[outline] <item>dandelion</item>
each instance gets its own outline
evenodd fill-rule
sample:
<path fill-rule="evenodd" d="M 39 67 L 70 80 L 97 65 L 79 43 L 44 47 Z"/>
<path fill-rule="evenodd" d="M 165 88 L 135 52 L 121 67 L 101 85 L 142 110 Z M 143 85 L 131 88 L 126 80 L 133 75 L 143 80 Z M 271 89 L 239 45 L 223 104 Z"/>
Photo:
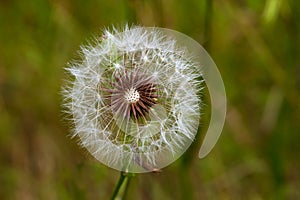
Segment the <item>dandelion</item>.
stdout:
<path fill-rule="evenodd" d="M 201 74 L 199 70 L 199 63 L 194 62 L 188 54 L 186 49 L 178 44 L 176 40 L 157 28 L 131 27 L 126 26 L 122 31 L 115 29 L 111 31 L 105 30 L 101 39 L 96 39 L 94 43 L 82 47 L 82 61 L 71 63 L 67 69 L 73 77 L 64 92 L 65 104 L 72 117 L 74 124 L 74 136 L 79 136 L 81 144 L 97 159 L 104 164 L 118 170 L 128 172 L 144 172 L 157 170 L 168 165 L 182 155 L 192 142 L 197 132 L 200 116 L 200 106 L 199 89 L 201 85 Z"/>

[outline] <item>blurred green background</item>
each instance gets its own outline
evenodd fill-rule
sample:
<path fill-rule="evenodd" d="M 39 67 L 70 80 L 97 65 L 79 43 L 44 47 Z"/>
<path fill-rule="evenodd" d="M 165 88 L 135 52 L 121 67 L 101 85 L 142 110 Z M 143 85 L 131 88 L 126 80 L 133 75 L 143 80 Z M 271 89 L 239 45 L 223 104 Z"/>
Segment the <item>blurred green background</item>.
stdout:
<path fill-rule="evenodd" d="M 228 108 L 226 123 L 220 139 L 213 151 L 205 159 L 199 160 L 197 155 L 208 121 L 204 118 L 198 139 L 184 156 L 158 174 L 141 174 L 133 177 L 126 199 L 300 199 L 300 134 L 300 114 L 299 110 L 300 94 L 300 1 L 292 0 L 188 0 L 113 0 L 109 1 L 75 0 L 0 0 L 0 200 L 20 199 L 24 200 L 41 199 L 108 199 L 111 195 L 120 173 L 99 163 L 87 152 L 77 145 L 78 140 L 69 137 L 72 126 L 63 116 L 62 111 L 60 89 L 67 75 L 63 69 L 69 61 L 77 57 L 79 46 L 104 28 L 112 25 L 121 26 L 127 23 L 148 26 L 159 26 L 177 30 L 186 34 L 205 46 L 218 66 L 223 78 L 227 92 Z"/>

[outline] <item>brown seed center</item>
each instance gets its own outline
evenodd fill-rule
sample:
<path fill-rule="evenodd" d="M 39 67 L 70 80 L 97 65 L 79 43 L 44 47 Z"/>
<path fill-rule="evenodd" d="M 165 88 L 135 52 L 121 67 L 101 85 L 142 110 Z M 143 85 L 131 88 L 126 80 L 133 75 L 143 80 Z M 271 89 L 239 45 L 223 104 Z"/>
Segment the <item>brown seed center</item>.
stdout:
<path fill-rule="evenodd" d="M 138 91 L 134 88 L 129 88 L 131 89 L 128 89 L 125 93 L 124 97 L 127 102 L 130 103 L 137 103 L 135 102 L 139 101 L 140 97 L 140 95 Z"/>
<path fill-rule="evenodd" d="M 105 95 L 108 102 L 107 102 L 111 108 L 114 114 L 125 119 L 132 119 L 136 122 L 142 121 L 146 121 L 148 119 L 148 115 L 152 106 L 157 103 L 158 93 L 157 84 L 155 84 L 152 78 L 142 73 L 138 72 L 125 72 L 114 75 L 115 80 L 106 85 L 112 85 L 106 88 L 105 87 L 101 90 L 106 93 Z"/>

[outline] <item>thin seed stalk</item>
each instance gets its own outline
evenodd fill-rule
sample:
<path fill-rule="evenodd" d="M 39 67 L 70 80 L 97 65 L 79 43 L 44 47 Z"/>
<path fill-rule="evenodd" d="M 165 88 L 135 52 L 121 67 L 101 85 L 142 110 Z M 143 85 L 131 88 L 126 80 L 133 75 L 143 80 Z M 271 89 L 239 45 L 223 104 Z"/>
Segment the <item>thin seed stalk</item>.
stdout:
<path fill-rule="evenodd" d="M 119 180 L 116 186 L 112 195 L 111 200 L 122 200 L 124 199 L 128 189 L 128 187 L 130 180 L 133 175 L 133 174 L 122 172 L 121 171 Z"/>

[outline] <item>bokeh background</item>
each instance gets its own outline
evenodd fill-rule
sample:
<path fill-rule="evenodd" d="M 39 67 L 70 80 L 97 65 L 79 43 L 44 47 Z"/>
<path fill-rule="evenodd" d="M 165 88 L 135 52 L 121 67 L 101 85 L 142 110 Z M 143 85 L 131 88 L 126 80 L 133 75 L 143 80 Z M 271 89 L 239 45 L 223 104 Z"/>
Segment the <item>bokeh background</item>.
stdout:
<path fill-rule="evenodd" d="M 195 39 L 208 50 L 220 70 L 226 87 L 228 102 L 228 111 L 223 134 L 212 152 L 204 159 L 198 159 L 197 154 L 209 120 L 208 115 L 204 115 L 197 139 L 183 157 L 159 173 L 140 174 L 131 179 L 127 199 L 294 199 L 300 199 L 300 134 L 300 114 L 299 110 L 300 92 L 300 1 L 292 0 L 161 0 L 95 0 L 0 0 L 0 199 L 8 200 L 15 199 L 29 200 L 40 199 L 109 199 L 119 176 L 118 172 L 99 163 L 87 152 L 77 145 L 78 139 L 69 138 L 72 125 L 62 115 L 62 105 L 61 88 L 67 75 L 63 69 L 69 61 L 78 57 L 79 46 L 95 35 L 99 34 L 104 27 L 121 26 L 127 23 L 149 26 L 158 26 L 177 30 Z"/>

